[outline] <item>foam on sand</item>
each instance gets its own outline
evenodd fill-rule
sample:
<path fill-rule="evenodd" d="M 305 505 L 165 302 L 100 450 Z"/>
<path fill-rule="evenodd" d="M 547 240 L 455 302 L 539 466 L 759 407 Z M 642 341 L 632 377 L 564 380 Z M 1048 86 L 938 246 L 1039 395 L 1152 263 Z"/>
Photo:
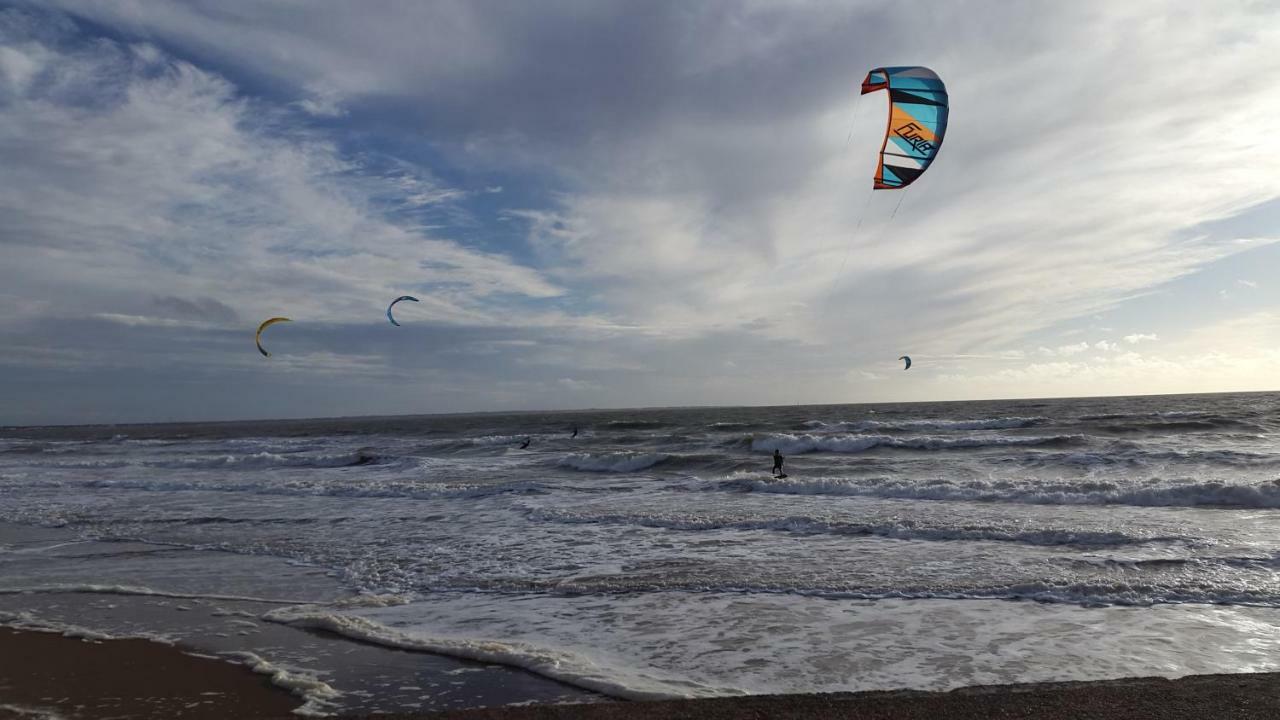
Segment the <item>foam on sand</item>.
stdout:
<path fill-rule="evenodd" d="M 364 617 L 333 612 L 323 606 L 300 606 L 279 609 L 262 615 L 263 620 L 304 628 L 325 630 L 358 640 L 396 648 L 441 654 L 463 659 L 501 664 L 520 668 L 578 687 L 629 700 L 659 700 L 744 694 L 741 690 L 714 687 L 673 677 L 662 677 L 641 671 L 604 667 L 579 654 L 537 646 L 531 643 L 450 637 L 436 637 L 400 631 Z"/>
<path fill-rule="evenodd" d="M 221 652 L 221 656 L 246 665 L 256 673 L 268 675 L 272 683 L 291 692 L 305 701 L 304 705 L 294 710 L 294 714 L 316 717 L 330 716 L 342 694 L 312 674 L 274 664 L 263 659 L 255 653 L 244 651 Z"/>

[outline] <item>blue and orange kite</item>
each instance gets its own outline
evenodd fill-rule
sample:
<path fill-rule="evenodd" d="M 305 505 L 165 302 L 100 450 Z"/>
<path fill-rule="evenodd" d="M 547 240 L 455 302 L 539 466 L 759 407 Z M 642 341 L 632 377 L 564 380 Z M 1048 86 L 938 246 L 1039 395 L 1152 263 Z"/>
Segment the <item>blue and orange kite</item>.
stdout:
<path fill-rule="evenodd" d="M 948 115 L 948 96 L 942 80 L 931 69 L 915 66 L 873 68 L 861 85 L 862 95 L 887 88 L 890 101 L 889 121 L 874 181 L 874 189 L 892 189 L 903 188 L 915 181 L 929 166 L 937 155 L 946 130 Z"/>

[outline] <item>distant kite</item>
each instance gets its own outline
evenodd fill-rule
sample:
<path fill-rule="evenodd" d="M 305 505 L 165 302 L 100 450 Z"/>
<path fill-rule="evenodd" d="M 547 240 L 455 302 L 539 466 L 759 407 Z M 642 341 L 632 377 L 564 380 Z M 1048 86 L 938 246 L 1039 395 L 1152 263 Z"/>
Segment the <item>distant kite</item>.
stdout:
<path fill-rule="evenodd" d="M 405 295 L 397 298 L 391 302 L 387 309 L 386 314 L 391 323 L 399 328 L 400 324 L 395 319 L 392 314 L 392 309 L 398 302 L 405 301 L 419 302 L 419 300 L 412 296 Z"/>
<path fill-rule="evenodd" d="M 904 371 L 909 369 L 912 365 L 912 361 L 910 357 L 903 355 L 897 359 L 905 361 Z"/>
<path fill-rule="evenodd" d="M 874 189 L 894 189 L 903 188 L 915 181 L 931 164 L 939 151 L 947 125 L 949 106 L 948 96 L 942 80 L 930 69 L 917 66 L 875 68 L 868 73 L 861 86 L 861 95 L 887 88 L 890 102 L 889 120 L 874 180 Z"/>
<path fill-rule="evenodd" d="M 265 321 L 258 327 L 255 338 L 255 342 L 260 353 L 265 357 L 270 357 L 270 353 L 261 345 L 261 337 L 264 330 L 271 325 L 282 322 L 291 322 L 290 318 L 280 317 L 274 317 Z"/>

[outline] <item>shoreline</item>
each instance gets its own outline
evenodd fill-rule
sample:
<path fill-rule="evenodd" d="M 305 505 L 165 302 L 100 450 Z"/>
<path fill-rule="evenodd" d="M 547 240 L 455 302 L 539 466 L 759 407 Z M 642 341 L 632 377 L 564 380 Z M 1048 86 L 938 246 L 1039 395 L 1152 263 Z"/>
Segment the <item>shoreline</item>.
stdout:
<path fill-rule="evenodd" d="M 226 718 L 287 717 L 304 704 L 302 699 L 271 683 L 271 679 L 245 665 L 207 656 L 195 655 L 176 646 L 140 639 L 97 640 L 76 638 L 50 632 L 0 627 L 0 720 L 59 718 L 160 717 L 219 720 Z"/>
<path fill-rule="evenodd" d="M 332 716 L 342 718 L 470 720 L 618 720 L 672 718 L 833 718 L 865 720 L 914 720 L 1004 718 L 1127 720 L 1190 720 L 1280 718 L 1280 672 L 1224 675 L 1192 675 L 1179 678 L 1127 678 L 1093 681 L 976 686 L 936 692 L 907 690 L 817 694 L 763 695 L 687 700 L 480 707 L 439 712 Z M 0 720 L 60 717 L 92 719 L 112 717 L 235 718 L 295 718 L 304 701 L 243 664 L 199 654 L 179 646 L 138 639 L 85 640 L 50 632 L 0 627 Z"/>
<path fill-rule="evenodd" d="M 1194 675 L 1181 678 L 1126 678 L 1096 681 L 975 686 L 940 692 L 906 690 L 819 694 L 768 695 L 655 702 L 509 708 L 488 708 L 406 716 L 402 720 L 646 720 L 670 719 L 875 720 L 986 720 L 991 718 L 1049 720 L 1258 720 L 1280 717 L 1280 672 L 1224 675 Z M 377 716 L 389 720 L 397 716 Z"/>

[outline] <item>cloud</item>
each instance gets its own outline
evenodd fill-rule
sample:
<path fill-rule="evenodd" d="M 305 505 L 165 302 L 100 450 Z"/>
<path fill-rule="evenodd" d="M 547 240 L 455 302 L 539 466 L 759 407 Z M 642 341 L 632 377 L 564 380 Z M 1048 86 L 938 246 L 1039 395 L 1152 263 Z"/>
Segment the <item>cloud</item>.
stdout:
<path fill-rule="evenodd" d="M 1124 341 L 1129 344 L 1137 344 L 1146 341 L 1157 341 L 1159 337 L 1155 334 L 1134 333 L 1123 337 Z"/>
<path fill-rule="evenodd" d="M 1072 322 L 1115 310 L 1229 256 L 1275 242 L 1260 227 L 1232 234 L 1204 229 L 1279 196 L 1280 135 L 1220 133 L 1221 117 L 1274 117 L 1280 108 L 1270 79 L 1280 71 L 1278 10 L 1265 4 L 1026 3 L 1015 7 L 817 2 L 778 5 L 725 0 L 637 5 L 553 1 L 534 7 L 447 3 L 344 7 L 300 15 L 271 0 L 229 13 L 210 3 L 89 4 L 54 1 L 0 15 L 0 289 L 0 359 L 44 374 L 39 358 L 84 356 L 86 396 L 109 402 L 110 373 L 154 368 L 159 358 L 188 376 L 253 388 L 252 412 L 417 411 L 409 396 L 438 409 L 556 406 L 576 382 L 581 404 L 624 404 L 865 399 L 896 391 L 917 399 L 1085 387 L 1077 379 L 1137 367 L 1130 387 L 1154 387 L 1153 372 L 1200 386 L 1193 349 L 1167 350 L 1187 335 L 1142 316 L 1105 325 L 1160 329 L 1162 355 L 1128 356 L 1091 321 L 1092 343 L 1063 344 Z M 883 95 L 855 96 L 861 73 L 895 54 L 909 35 L 917 61 L 940 71 L 956 101 L 945 147 L 932 169 L 906 192 L 872 192 L 868 186 L 886 112 Z M 290 337 L 316 366 L 244 356 L 243 326 L 280 312 L 300 320 Z M 905 351 L 948 370 L 914 386 L 860 381 Z M 283 368 L 297 385 L 332 391 L 327 400 L 283 398 L 247 379 Z M 387 299 L 408 292 L 421 298 L 413 323 L 392 336 L 379 317 Z M 48 334 L 42 323 L 79 321 L 77 339 Z M 330 387 L 344 366 L 361 379 L 348 394 Z M 1235 77 L 1230 85 L 1187 87 L 1187 77 Z M 805 380 L 774 389 L 778 368 Z M 1166 306 L 1176 313 L 1191 301 L 1177 295 Z M 1128 346 L 1156 338 L 1140 333 L 1123 337 Z"/>
<path fill-rule="evenodd" d="M 564 292 L 537 272 L 495 252 L 482 251 L 397 223 L 378 211 L 374 198 L 379 193 L 398 193 L 409 206 L 443 202 L 462 192 L 414 181 L 406 192 L 403 173 L 379 176 L 309 132 L 286 130 L 287 111 L 242 97 L 228 80 L 147 46 L 102 42 L 84 46 L 31 42 L 6 44 L 6 66 L 39 64 L 38 78 L 2 107 L 0 150 L 6 156 L 5 179 L 0 185 L 0 214 L 6 228 L 0 239 L 7 257 L 0 278 L 12 293 L 47 299 L 46 315 L 71 315 L 89 303 L 109 316 L 155 316 L 224 323 L 284 312 L 312 321 L 349 321 L 369 316 L 371 304 L 409 289 L 432 289 L 423 300 L 424 317 L 445 322 L 498 323 L 511 311 L 506 297 L 553 298 Z"/>
<path fill-rule="evenodd" d="M 599 390 L 600 386 L 596 383 L 569 378 L 561 378 L 556 381 L 559 386 L 571 392 L 582 392 L 595 390 Z"/>
<path fill-rule="evenodd" d="M 1066 356 L 1076 355 L 1088 351 L 1091 344 L 1082 341 L 1078 343 L 1065 345 L 1060 346 L 1050 352 L 1051 355 Z"/>
<path fill-rule="evenodd" d="M 1257 282 L 1252 281 L 1243 279 L 1238 279 L 1237 284 L 1244 287 L 1255 289 L 1259 286 Z"/>

